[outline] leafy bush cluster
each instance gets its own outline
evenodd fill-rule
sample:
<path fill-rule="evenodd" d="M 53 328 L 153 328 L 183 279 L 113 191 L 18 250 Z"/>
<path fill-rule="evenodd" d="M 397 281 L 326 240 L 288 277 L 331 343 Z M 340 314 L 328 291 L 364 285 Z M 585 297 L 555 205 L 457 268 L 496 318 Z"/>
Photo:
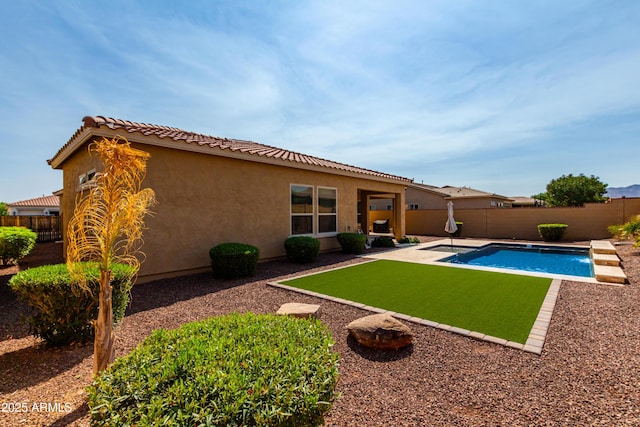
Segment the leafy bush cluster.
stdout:
<path fill-rule="evenodd" d="M 371 246 L 374 247 L 395 247 L 395 244 L 392 238 L 388 236 L 378 236 L 372 241 Z"/>
<path fill-rule="evenodd" d="M 338 377 L 338 354 L 331 351 L 333 341 L 327 328 L 317 319 L 297 319 L 289 316 L 245 314 L 235 313 L 185 325 L 175 330 L 157 330 L 131 353 L 118 360 L 99 376 L 88 389 L 88 400 L 93 426 L 136 425 L 191 426 L 196 425 L 219 426 L 320 426 L 336 395 L 335 388 Z"/>
<path fill-rule="evenodd" d="M 320 240 L 309 236 L 293 236 L 286 239 L 284 245 L 287 256 L 288 259 L 294 262 L 303 263 L 314 262 L 318 255 L 320 250 Z"/>
<path fill-rule="evenodd" d="M 366 242 L 367 238 L 364 234 L 354 233 L 339 233 L 337 237 L 342 249 L 345 253 L 357 254 L 364 253 L 366 248 Z"/>
<path fill-rule="evenodd" d="M 19 260 L 28 255 L 35 246 L 37 237 L 37 234 L 31 230 L 23 227 L 0 227 L 0 263 L 6 265 L 19 262 Z"/>
<path fill-rule="evenodd" d="M 621 240 L 635 240 L 635 247 L 640 247 L 640 215 L 636 215 L 630 219 L 627 223 L 620 225 L 613 225 L 608 227 L 608 230 L 612 235 L 614 237 Z"/>
<path fill-rule="evenodd" d="M 564 233 L 568 226 L 567 224 L 539 224 L 538 227 L 539 234 L 543 239 L 545 241 L 558 241 L 562 239 Z"/>
<path fill-rule="evenodd" d="M 582 206 L 586 203 L 601 203 L 606 201 L 607 184 L 600 181 L 599 177 L 592 175 L 588 177 L 582 174 L 576 176 L 569 174 L 557 178 L 550 181 L 546 188 L 547 192 L 536 196 L 541 198 L 546 202 L 548 206 L 555 207 Z"/>
<path fill-rule="evenodd" d="M 93 320 L 97 319 L 100 271 L 97 263 L 84 263 L 91 292 L 87 292 L 72 284 L 66 264 L 46 265 L 21 271 L 11 278 L 9 285 L 18 297 L 33 308 L 33 314 L 29 320 L 34 335 L 41 337 L 49 345 L 58 346 L 74 343 L 85 343 L 91 341 L 94 336 Z M 116 263 L 112 268 L 112 303 L 114 323 L 118 323 L 124 316 L 129 300 L 129 296 L 135 271 L 131 266 Z"/>
<path fill-rule="evenodd" d="M 214 277 L 224 279 L 232 279 L 242 277 L 255 275 L 259 256 L 259 248 L 248 244 L 238 243 L 223 243 L 210 249 L 209 253 L 211 261 Z"/>
<path fill-rule="evenodd" d="M 408 237 L 406 236 L 398 240 L 398 243 L 403 244 L 408 244 L 406 243 L 415 244 L 420 243 L 420 239 L 416 237 Z"/>

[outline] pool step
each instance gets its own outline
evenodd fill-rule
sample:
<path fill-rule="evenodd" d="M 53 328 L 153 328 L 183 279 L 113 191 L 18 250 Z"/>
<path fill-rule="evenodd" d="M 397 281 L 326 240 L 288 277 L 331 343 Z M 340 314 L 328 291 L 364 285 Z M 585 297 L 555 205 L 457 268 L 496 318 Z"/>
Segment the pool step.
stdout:
<path fill-rule="evenodd" d="M 595 277 L 597 281 L 602 282 L 622 284 L 627 283 L 627 278 L 621 267 L 621 263 L 614 246 L 609 240 L 595 240 L 590 242 L 590 254 L 593 260 L 594 265 L 593 265 Z"/>
<path fill-rule="evenodd" d="M 627 278 L 623 271 L 620 267 L 597 265 L 593 265 L 594 269 L 595 277 L 598 282 L 603 282 L 612 283 L 623 284 L 627 282 Z"/>
<path fill-rule="evenodd" d="M 590 242 L 591 252 L 599 254 L 611 254 L 616 255 L 617 253 L 615 248 L 611 242 L 607 240 L 594 240 Z"/>
<path fill-rule="evenodd" d="M 592 251 L 591 256 L 595 265 L 616 266 L 620 267 L 621 263 L 620 258 L 616 255 L 611 254 L 593 253 Z"/>

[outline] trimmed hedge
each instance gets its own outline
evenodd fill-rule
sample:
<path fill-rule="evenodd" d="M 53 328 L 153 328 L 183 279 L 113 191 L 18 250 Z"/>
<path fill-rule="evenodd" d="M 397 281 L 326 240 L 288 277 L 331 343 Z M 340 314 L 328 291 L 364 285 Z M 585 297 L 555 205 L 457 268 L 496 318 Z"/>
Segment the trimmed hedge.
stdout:
<path fill-rule="evenodd" d="M 364 253 L 366 248 L 366 243 L 367 239 L 366 235 L 357 233 L 340 233 L 336 235 L 341 247 L 343 252 L 347 253 L 356 254 Z"/>
<path fill-rule="evenodd" d="M 19 298 L 31 306 L 34 312 L 29 321 L 33 334 L 44 339 L 46 343 L 52 346 L 59 346 L 74 343 L 87 343 L 94 339 L 94 328 L 92 322 L 98 317 L 100 278 L 98 263 L 87 263 L 86 271 L 91 292 L 84 291 L 76 286 L 72 286 L 66 264 L 46 265 L 21 271 L 11 278 L 9 285 Z M 114 324 L 120 322 L 124 317 L 129 300 L 135 269 L 127 265 L 115 264 L 112 268 L 112 305 Z"/>
<path fill-rule="evenodd" d="M 395 247 L 395 244 L 392 238 L 388 236 L 378 236 L 372 241 L 371 246 L 374 247 Z"/>
<path fill-rule="evenodd" d="M 537 226 L 539 234 L 544 241 L 558 241 L 562 239 L 564 233 L 568 226 L 567 224 L 540 224 Z"/>
<path fill-rule="evenodd" d="M 31 230 L 24 227 L 15 227 L 0 227 L 0 260 L 1 264 L 6 265 L 10 263 L 18 263 L 20 259 L 28 255 L 35 246 L 37 237 L 37 234 Z"/>
<path fill-rule="evenodd" d="M 399 242 L 397 243 L 403 244 L 407 244 L 407 243 L 411 244 L 415 244 L 420 243 L 420 239 L 415 237 L 408 237 L 406 236 L 397 241 Z"/>
<path fill-rule="evenodd" d="M 211 261 L 214 277 L 224 279 L 234 279 L 236 278 L 255 275 L 259 256 L 259 249 L 252 245 L 240 243 L 223 243 L 210 249 L 209 253 Z"/>
<path fill-rule="evenodd" d="M 318 426 L 323 424 L 323 417 L 329 411 L 336 396 L 339 355 L 330 349 L 334 343 L 326 326 L 316 319 L 298 319 L 290 316 L 246 314 L 236 313 L 187 324 L 175 330 L 157 330 L 131 353 L 119 359 L 99 375 L 88 389 L 88 402 L 93 426 L 156 426 Z"/>
<path fill-rule="evenodd" d="M 285 240 L 284 245 L 287 257 L 290 261 L 301 263 L 306 263 L 315 261 L 320 251 L 320 240 L 309 236 L 293 236 Z"/>

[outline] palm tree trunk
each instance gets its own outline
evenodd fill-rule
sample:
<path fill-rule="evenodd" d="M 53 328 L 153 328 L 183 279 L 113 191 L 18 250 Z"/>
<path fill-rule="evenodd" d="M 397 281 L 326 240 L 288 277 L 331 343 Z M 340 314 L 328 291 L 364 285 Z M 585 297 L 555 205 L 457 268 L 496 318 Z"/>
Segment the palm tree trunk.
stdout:
<path fill-rule="evenodd" d="M 112 287 L 110 284 L 110 275 L 108 271 L 101 270 L 100 285 L 99 308 L 98 316 L 94 324 L 95 331 L 94 348 L 94 362 L 93 369 L 94 375 L 107 368 L 110 363 L 114 360 L 115 352 L 114 344 L 115 340 L 115 335 L 113 330 L 112 293 Z"/>

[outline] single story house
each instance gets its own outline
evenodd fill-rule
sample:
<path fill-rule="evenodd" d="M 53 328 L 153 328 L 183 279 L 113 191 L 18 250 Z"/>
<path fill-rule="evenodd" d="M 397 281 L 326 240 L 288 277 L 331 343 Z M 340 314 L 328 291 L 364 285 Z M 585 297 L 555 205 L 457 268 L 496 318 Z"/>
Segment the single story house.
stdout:
<path fill-rule="evenodd" d="M 461 209 L 496 208 L 511 208 L 513 200 L 509 197 L 474 189 L 467 187 L 461 187 L 449 186 L 439 187 L 415 183 L 411 183 L 406 186 L 406 198 L 405 196 L 406 209 L 411 210 L 438 209 L 447 209 L 447 201 L 453 201 L 456 210 Z M 370 210 L 392 210 L 394 206 L 390 198 L 381 197 L 373 199 L 369 207 Z"/>
<path fill-rule="evenodd" d="M 61 205 L 65 230 L 74 210 L 77 194 L 88 188 L 101 168 L 101 161 L 87 149 L 89 144 L 102 138 L 125 137 L 134 147 L 151 153 L 143 186 L 154 189 L 158 203 L 153 209 L 154 214 L 147 217 L 143 250 L 146 256 L 139 275 L 144 281 L 202 271 L 210 268 L 209 248 L 225 242 L 243 242 L 259 247 L 261 260 L 285 256 L 283 243 L 291 235 L 309 235 L 321 239 L 321 251 L 338 250 L 336 233 L 361 230 L 367 233 L 370 221 L 367 207 L 372 198 L 383 193 L 395 199 L 392 221 L 396 238 L 405 234 L 405 187 L 412 183 L 410 179 L 366 169 L 249 141 L 209 136 L 174 128 L 97 116 L 83 118 L 83 124 L 48 162 L 52 168 L 63 170 L 63 189 Z"/>
<path fill-rule="evenodd" d="M 45 196 L 6 204 L 8 215 L 13 216 L 48 216 L 50 215 L 55 216 L 59 215 L 60 209 L 60 201 L 58 195 L 52 195 L 48 196 Z"/>
<path fill-rule="evenodd" d="M 512 207 L 546 207 L 546 202 L 542 200 L 530 197 L 524 196 L 514 196 L 510 197 L 513 200 Z"/>

